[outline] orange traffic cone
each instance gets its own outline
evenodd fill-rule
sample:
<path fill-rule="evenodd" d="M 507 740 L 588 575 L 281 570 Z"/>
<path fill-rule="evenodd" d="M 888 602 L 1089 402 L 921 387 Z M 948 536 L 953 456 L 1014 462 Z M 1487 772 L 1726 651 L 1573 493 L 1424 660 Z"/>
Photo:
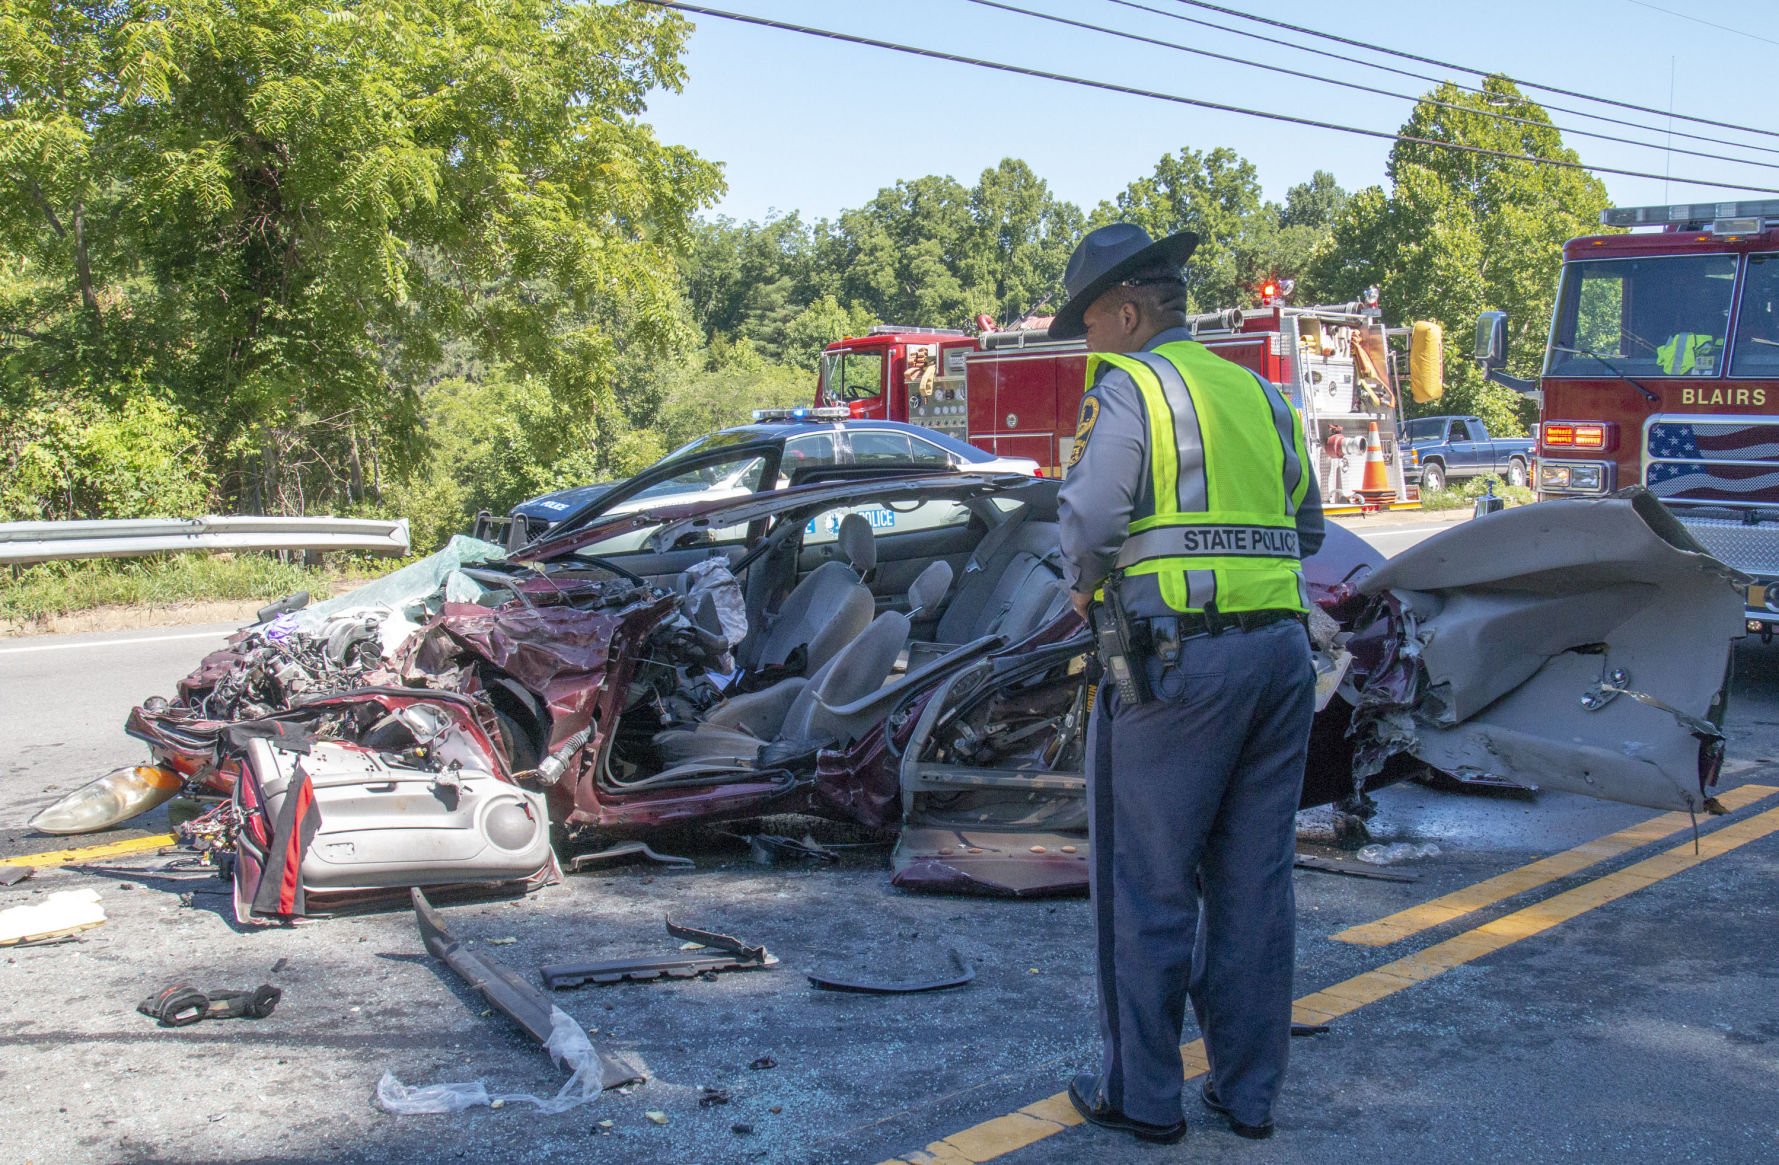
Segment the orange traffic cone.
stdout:
<path fill-rule="evenodd" d="M 1362 485 L 1358 492 L 1364 500 L 1363 507 L 1366 512 L 1373 512 L 1384 509 L 1395 499 L 1396 493 L 1390 483 L 1382 455 L 1381 441 L 1376 420 L 1370 421 Z"/>

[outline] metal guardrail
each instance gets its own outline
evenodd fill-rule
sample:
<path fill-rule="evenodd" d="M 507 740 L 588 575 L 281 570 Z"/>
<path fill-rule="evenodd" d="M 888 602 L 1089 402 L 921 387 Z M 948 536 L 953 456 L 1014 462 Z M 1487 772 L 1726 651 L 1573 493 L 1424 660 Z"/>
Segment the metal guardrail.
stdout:
<path fill-rule="evenodd" d="M 134 556 L 168 552 L 225 550 L 290 551 L 362 550 L 404 556 L 410 549 L 409 521 L 323 517 L 209 516 L 190 519 L 145 519 L 0 523 L 0 564 L 27 564 L 60 560 Z"/>

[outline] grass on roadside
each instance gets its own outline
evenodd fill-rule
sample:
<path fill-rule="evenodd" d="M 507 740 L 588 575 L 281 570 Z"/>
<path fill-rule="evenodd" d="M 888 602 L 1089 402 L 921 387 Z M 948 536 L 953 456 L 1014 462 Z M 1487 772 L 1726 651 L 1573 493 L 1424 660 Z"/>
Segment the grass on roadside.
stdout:
<path fill-rule="evenodd" d="M 1491 483 L 1495 496 L 1505 499 L 1509 506 L 1528 504 L 1536 500 L 1531 488 L 1510 486 L 1497 475 L 1482 475 L 1437 490 L 1421 492 L 1421 508 L 1426 511 L 1437 511 L 1473 507 L 1476 500 L 1484 495 Z"/>
<path fill-rule="evenodd" d="M 17 625 L 107 606 L 168 607 L 203 601 L 258 600 L 269 602 L 297 590 L 308 590 L 318 598 L 328 596 L 335 581 L 373 578 L 403 564 L 397 560 L 340 556 L 321 567 L 308 568 L 281 560 L 272 553 L 186 553 L 129 559 L 45 563 L 0 573 L 0 623 Z"/>

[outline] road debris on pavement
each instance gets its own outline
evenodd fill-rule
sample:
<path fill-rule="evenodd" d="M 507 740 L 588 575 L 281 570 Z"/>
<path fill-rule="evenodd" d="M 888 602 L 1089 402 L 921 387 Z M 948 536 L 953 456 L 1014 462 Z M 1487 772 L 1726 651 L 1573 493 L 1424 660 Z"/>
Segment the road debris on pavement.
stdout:
<path fill-rule="evenodd" d="M 97 890 L 86 888 L 52 893 L 44 901 L 12 907 L 0 912 L 0 947 L 34 944 L 62 939 L 103 924 L 107 918 Z"/>
<path fill-rule="evenodd" d="M 808 973 L 809 982 L 817 988 L 832 991 L 882 995 L 920 993 L 962 987 L 974 980 L 976 973 L 973 965 L 955 949 L 950 949 L 947 954 L 955 974 L 944 977 L 908 980 L 885 980 L 850 978 L 829 974 Z"/>
<path fill-rule="evenodd" d="M 190 1025 L 205 1019 L 249 1018 L 260 1019 L 271 1015 L 282 998 L 282 989 L 269 984 L 244 990 L 222 989 L 201 991 L 185 983 L 175 983 L 164 987 L 138 1004 L 138 1012 L 156 1020 L 160 1027 L 177 1027 Z"/>
<path fill-rule="evenodd" d="M 1298 854 L 1294 860 L 1294 867 L 1319 872 L 1382 881 L 1411 883 L 1419 880 L 1419 874 L 1354 866 L 1347 863 L 1317 856 Z"/>
<path fill-rule="evenodd" d="M 528 1094 L 491 1094 L 483 1082 L 407 1086 L 387 1070 L 377 1085 L 376 1098 L 383 1110 L 400 1115 L 448 1113 L 479 1106 L 499 1106 L 518 1101 L 528 1103 L 544 1114 L 556 1114 L 593 1100 L 604 1090 L 644 1079 L 644 1073 L 615 1055 L 596 1049 L 579 1023 L 553 1004 L 536 988 L 496 962 L 468 950 L 448 932 L 422 891 L 416 888 L 410 892 L 419 928 L 427 949 L 485 997 L 489 1003 L 544 1047 L 553 1061 L 572 1072 L 556 1096 L 547 1099 Z"/>
<path fill-rule="evenodd" d="M 624 865 L 639 860 L 674 869 L 695 869 L 695 862 L 690 858 L 659 853 L 643 841 L 631 841 L 612 846 L 594 853 L 578 855 L 569 862 L 567 867 L 570 872 L 579 873 L 594 868 L 606 868 Z"/>
<path fill-rule="evenodd" d="M 812 835 L 807 834 L 800 840 L 781 835 L 761 833 L 748 837 L 751 858 L 758 865 L 773 866 L 787 861 L 833 863 L 839 861 L 839 854 L 815 841 Z"/>
<path fill-rule="evenodd" d="M 608 985 L 624 981 L 643 982 L 665 978 L 683 979 L 729 971 L 768 969 L 780 962 L 762 946 L 750 945 L 734 937 L 679 924 L 667 919 L 666 928 L 669 936 L 687 940 L 677 955 L 640 955 L 604 961 L 554 964 L 541 967 L 539 973 L 545 986 L 557 991 L 589 984 Z"/>

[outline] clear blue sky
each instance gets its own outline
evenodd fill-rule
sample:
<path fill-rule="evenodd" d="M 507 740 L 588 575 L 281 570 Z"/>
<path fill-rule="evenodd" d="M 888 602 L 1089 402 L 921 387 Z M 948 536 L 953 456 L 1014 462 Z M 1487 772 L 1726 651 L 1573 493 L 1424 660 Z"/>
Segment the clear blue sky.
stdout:
<path fill-rule="evenodd" d="M 1390 143 L 1014 76 L 709 18 L 696 18 L 683 94 L 657 94 L 646 116 L 662 137 L 724 164 L 729 190 L 716 212 L 746 219 L 796 211 L 813 220 L 862 203 L 895 180 L 939 172 L 968 183 L 1003 157 L 1023 157 L 1059 196 L 1090 209 L 1180 147 L 1232 147 L 1255 163 L 1267 196 L 1275 199 L 1317 169 L 1328 169 L 1349 190 L 1381 182 Z M 1686 0 L 1436 0 L 1339 5 L 1291 0 L 1223 0 L 1225 6 L 1454 63 L 1501 70 L 1517 78 L 1666 109 L 1672 65 L 1674 111 L 1779 131 L 1773 75 L 1779 66 L 1775 0 L 1705 7 Z M 1248 107 L 1395 132 L 1411 104 L 1067 28 L 957 0 L 704 0 L 710 6 Z M 1415 95 L 1432 85 L 1095 0 L 1006 0 L 1014 4 L 1196 47 Z M 1779 187 L 1779 171 L 1564 135 L 1585 163 Z M 1617 205 L 1771 197 L 1766 195 L 1602 174 Z M 1553 112 L 1556 124 L 1663 142 L 1665 117 L 1614 109 L 1529 90 L 1538 99 L 1657 126 L 1647 133 Z M 1351 50 L 1163 0 L 1139 2 L 1434 76 L 1446 70 Z M 1674 128 L 1779 148 L 1779 137 L 1753 137 L 1675 120 Z M 1725 154 L 1733 151 L 1675 137 L 1673 145 Z M 1739 153 L 1778 165 L 1779 154 Z"/>

